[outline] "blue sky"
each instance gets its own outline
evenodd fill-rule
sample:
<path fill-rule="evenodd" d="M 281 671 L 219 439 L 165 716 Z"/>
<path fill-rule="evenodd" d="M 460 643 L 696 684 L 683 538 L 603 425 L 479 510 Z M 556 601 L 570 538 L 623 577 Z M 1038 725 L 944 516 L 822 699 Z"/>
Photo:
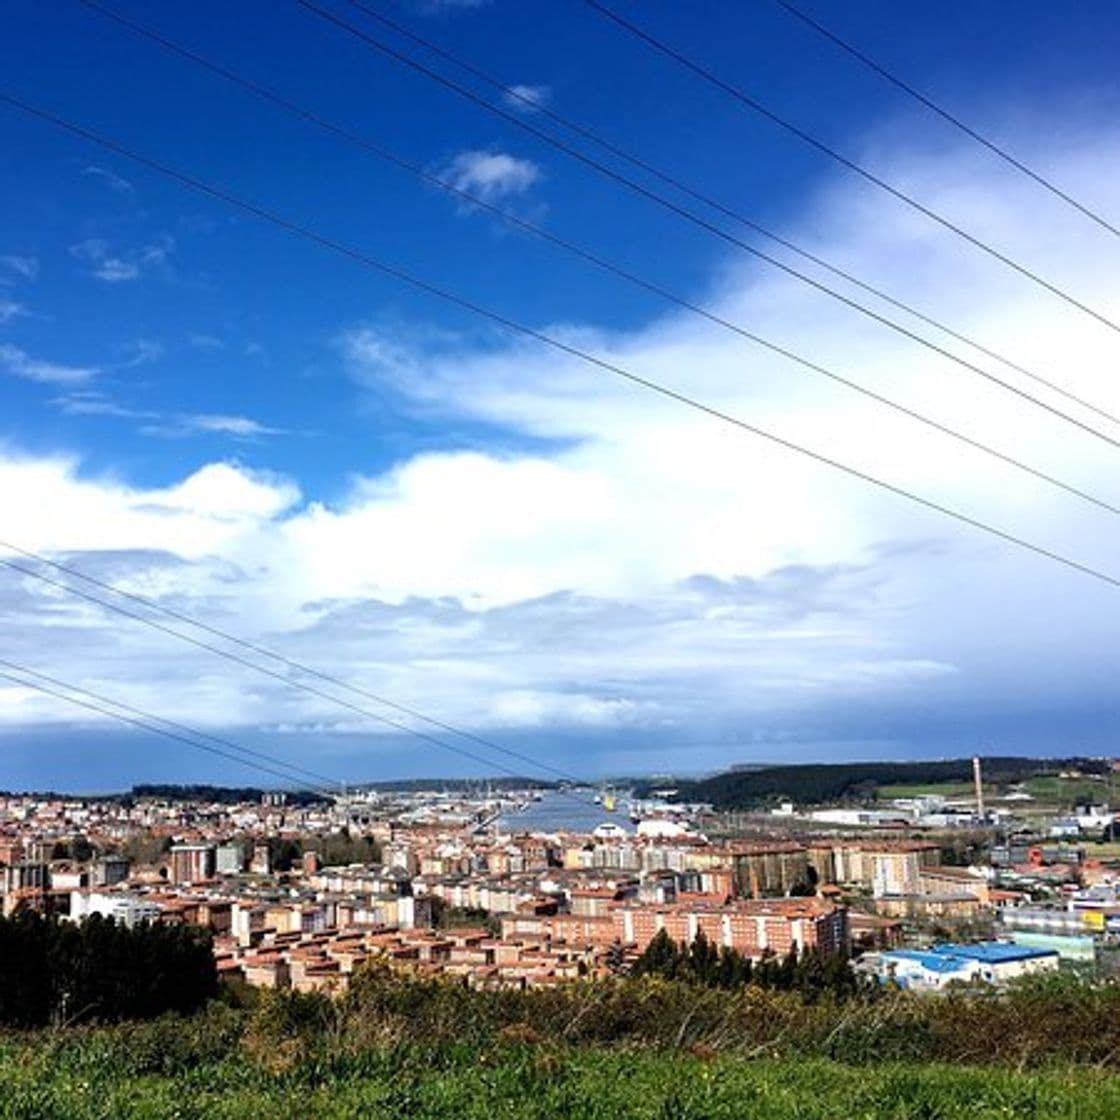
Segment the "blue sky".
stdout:
<path fill-rule="evenodd" d="M 653 400 L 85 143 L 4 108 L 0 129 L 0 537 L 54 555 L 439 717 L 582 773 L 705 768 L 762 757 L 898 757 L 975 751 L 1113 749 L 1116 594 Z M 868 469 L 1104 568 L 1116 557 L 1115 521 L 831 389 L 253 97 L 71 0 L 47 7 L 18 0 L 4 12 L 4 89 L 542 330 L 546 329 Z M 1117 493 L 1113 451 L 966 378 L 591 172 L 518 129 L 375 53 L 294 3 L 157 6 L 114 0 L 107 6 L 556 234 L 1091 490 Z M 1117 337 L 950 238 L 573 1 L 415 2 L 384 7 L 396 19 L 713 196 L 1116 411 Z M 1103 310 L 1120 315 L 1115 240 L 1016 175 L 768 2 L 618 7 L 780 112 Z M 1117 31 L 1109 4 L 813 4 L 807 10 L 1113 219 L 1120 214 Z M 386 735 L 383 729 L 8 575 L 0 576 L 7 658 L 347 778 L 462 771 L 462 760 Z M 92 787 L 146 777 L 243 779 L 253 773 L 104 731 L 57 704 L 0 683 L 0 784 Z M 357 9 L 338 1 L 323 6 L 382 35 Z"/>

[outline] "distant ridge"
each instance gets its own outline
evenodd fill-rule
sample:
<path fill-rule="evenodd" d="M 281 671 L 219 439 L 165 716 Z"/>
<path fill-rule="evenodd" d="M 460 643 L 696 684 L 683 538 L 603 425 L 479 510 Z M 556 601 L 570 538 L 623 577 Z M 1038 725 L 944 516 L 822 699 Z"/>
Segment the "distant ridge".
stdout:
<path fill-rule="evenodd" d="M 684 802 L 705 802 L 719 809 L 753 809 L 788 799 L 804 804 L 844 801 L 867 802 L 875 799 L 879 786 L 901 784 L 929 784 L 972 780 L 971 758 L 904 762 L 868 762 L 778 765 L 755 768 L 736 767 L 707 778 L 677 781 L 675 799 Z M 1076 769 L 1084 773 L 1107 773 L 1109 761 L 1082 757 L 1050 758 L 999 756 L 982 758 L 985 778 L 1000 783 L 1015 783 L 1036 775 Z M 653 783 L 645 783 L 635 792 L 648 797 Z"/>

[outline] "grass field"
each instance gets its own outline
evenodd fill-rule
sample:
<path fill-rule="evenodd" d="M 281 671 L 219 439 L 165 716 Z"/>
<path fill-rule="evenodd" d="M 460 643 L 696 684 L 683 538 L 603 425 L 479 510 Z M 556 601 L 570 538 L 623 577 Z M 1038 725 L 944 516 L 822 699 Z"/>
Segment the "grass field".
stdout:
<path fill-rule="evenodd" d="M 1120 1078 L 1085 1069 L 1022 1072 L 937 1065 L 894 1064 L 860 1067 L 819 1060 L 758 1060 L 598 1048 L 511 1045 L 490 1050 L 388 1051 L 332 1062 L 255 1061 L 238 1052 L 167 1073 L 120 1069 L 87 1035 L 87 1042 L 64 1047 L 10 1043 L 0 1048 L 0 1117 L 4 1120 L 139 1120 L 225 1118 L 230 1120 L 390 1118 L 478 1120 L 647 1118 L 661 1120 L 817 1120 L 1034 1118 L 1044 1120 L 1084 1120 L 1120 1116 Z"/>
<path fill-rule="evenodd" d="M 1030 778 L 1024 783 L 1024 787 L 1037 801 L 1067 807 L 1080 803 L 1094 803 L 1107 802 L 1110 796 L 1109 783 L 1105 781 L 1097 781 L 1081 778 L 1060 778 L 1055 775 L 1043 775 Z"/>
<path fill-rule="evenodd" d="M 1109 783 L 1085 778 L 1060 778 L 1056 775 L 1039 775 L 1026 780 L 1022 785 L 1035 801 L 1016 803 L 1016 812 L 1022 814 L 1071 808 L 1077 804 L 1106 802 L 1110 800 Z M 882 785 L 878 791 L 878 800 L 883 801 L 899 798 L 911 798 L 927 796 L 938 796 L 951 800 L 971 799 L 974 795 L 974 788 L 971 782 L 941 782 L 943 783 Z M 997 801 L 1001 790 L 993 784 L 985 783 L 985 793 L 989 799 Z"/>

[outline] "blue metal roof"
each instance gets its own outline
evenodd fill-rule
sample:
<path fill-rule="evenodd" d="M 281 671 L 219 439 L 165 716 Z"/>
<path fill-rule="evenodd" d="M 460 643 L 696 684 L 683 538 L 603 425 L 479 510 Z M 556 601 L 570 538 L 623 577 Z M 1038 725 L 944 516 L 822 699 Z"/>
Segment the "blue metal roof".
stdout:
<path fill-rule="evenodd" d="M 917 962 L 929 971 L 936 972 L 949 972 L 958 970 L 968 962 L 958 957 L 952 957 L 946 954 L 941 954 L 933 950 L 891 950 L 883 953 L 882 957 L 888 960 L 908 960 Z"/>
<path fill-rule="evenodd" d="M 994 964 L 1054 955 L 1055 950 L 1045 949 L 1002 942 L 988 941 L 970 944 L 962 944 L 946 943 L 933 946 L 931 952 Z"/>
<path fill-rule="evenodd" d="M 902 949 L 885 951 L 881 956 L 888 961 L 914 961 L 930 972 L 944 973 L 955 972 L 974 964 L 994 965 L 1057 955 L 1055 950 L 998 942 L 983 942 L 972 944 L 939 944 L 926 949 Z"/>

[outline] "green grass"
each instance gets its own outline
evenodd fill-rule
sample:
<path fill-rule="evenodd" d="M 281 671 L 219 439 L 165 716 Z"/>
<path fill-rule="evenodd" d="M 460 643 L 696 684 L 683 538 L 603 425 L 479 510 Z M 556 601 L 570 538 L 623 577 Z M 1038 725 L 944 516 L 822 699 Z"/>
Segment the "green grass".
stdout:
<path fill-rule="evenodd" d="M 88 1041 L 71 1047 L 11 1044 L 0 1050 L 0 1117 L 4 1120 L 136 1120 L 226 1118 L 230 1120 L 389 1118 L 479 1120 L 648 1118 L 652 1120 L 860 1120 L 874 1118 L 938 1120 L 984 1120 L 999 1117 L 1082 1120 L 1120 1116 L 1120 1078 L 1084 1069 L 1021 1072 L 919 1064 L 849 1066 L 822 1060 L 755 1060 L 725 1056 L 710 1060 L 684 1053 L 515 1045 L 420 1052 L 382 1051 L 331 1063 L 277 1061 L 271 1071 L 238 1051 L 165 1074 L 126 1072 Z"/>
<path fill-rule="evenodd" d="M 878 991 L 847 1000 L 747 986 L 729 992 L 656 977 L 525 991 L 475 991 L 449 981 L 415 978 L 372 967 L 355 980 L 345 997 L 256 993 L 249 1008 L 218 1001 L 191 1017 L 0 1035 L 0 1120 L 271 1120 L 389 1120 L 550 1120 L 554 1118 L 664 1120 L 984 1120 L 997 1117 L 1072 1120 L 1120 1118 L 1120 985 L 1069 975 L 1038 977 L 1000 994 L 962 992 L 935 999 Z"/>
<path fill-rule="evenodd" d="M 1055 775 L 1041 775 L 1028 779 L 1023 786 L 1037 801 L 1064 808 L 1068 808 L 1080 803 L 1096 803 L 1107 802 L 1110 798 L 1109 783 L 1105 781 L 1094 781 L 1082 778 L 1062 779 Z"/>
<path fill-rule="evenodd" d="M 1107 781 L 1095 781 L 1085 778 L 1062 779 L 1055 774 L 1033 776 L 1020 784 L 1036 801 L 1016 803 L 1016 812 L 1021 814 L 1070 808 L 1079 803 L 1098 803 L 1109 801 L 1109 785 Z M 898 798 L 912 798 L 928 796 L 938 796 L 951 800 L 971 799 L 974 795 L 974 785 L 970 782 L 959 781 L 922 784 L 896 784 L 879 786 L 877 798 L 883 802 Z M 999 800 L 1001 788 L 986 782 L 985 793 L 988 799 Z"/>

